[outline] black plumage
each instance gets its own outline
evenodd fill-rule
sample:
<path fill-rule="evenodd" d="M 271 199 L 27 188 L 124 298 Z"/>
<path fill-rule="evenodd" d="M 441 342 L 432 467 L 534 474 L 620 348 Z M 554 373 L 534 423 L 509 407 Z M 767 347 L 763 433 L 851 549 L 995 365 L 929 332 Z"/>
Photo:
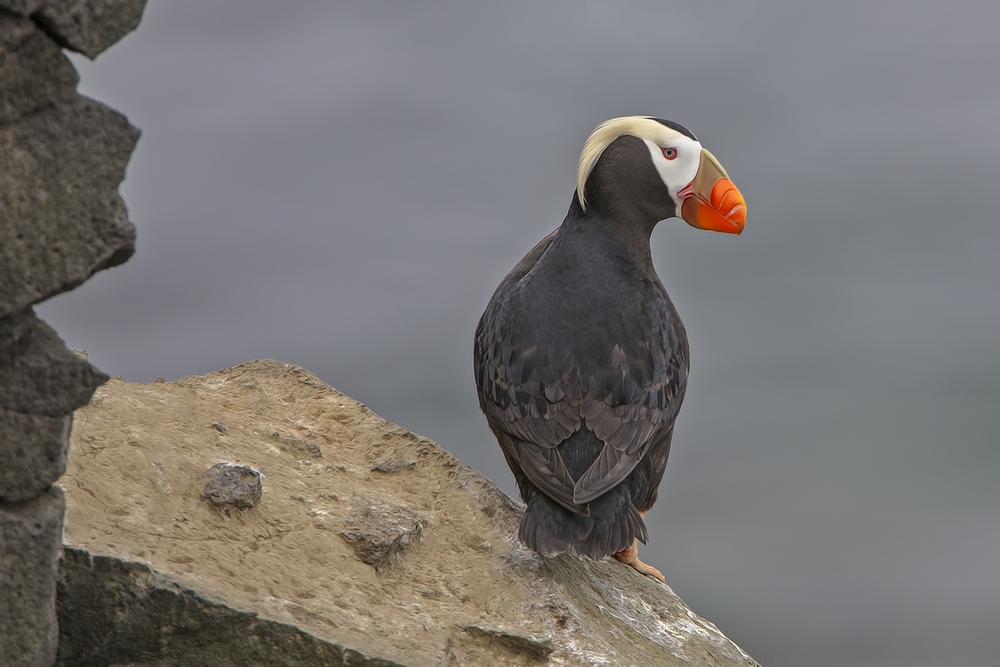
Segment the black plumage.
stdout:
<path fill-rule="evenodd" d="M 534 551 L 548 556 L 571 550 L 598 560 L 633 546 L 635 538 L 645 543 L 647 534 L 641 514 L 653 506 L 667 462 L 675 418 L 684 398 L 689 364 L 688 343 L 684 327 L 653 267 L 648 239 L 656 223 L 677 214 L 675 201 L 653 163 L 646 143 L 634 136 L 622 135 L 608 143 L 586 179 L 586 209 L 577 193 L 561 226 L 535 246 L 500 283 L 479 322 L 475 336 L 475 372 L 480 404 L 510 466 L 527 507 L 518 537 Z"/>

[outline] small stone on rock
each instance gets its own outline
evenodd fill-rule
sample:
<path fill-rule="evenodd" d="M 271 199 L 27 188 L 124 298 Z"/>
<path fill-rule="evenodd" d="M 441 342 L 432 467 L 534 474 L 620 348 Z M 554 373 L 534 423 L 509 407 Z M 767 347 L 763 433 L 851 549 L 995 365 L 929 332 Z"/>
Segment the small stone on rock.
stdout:
<path fill-rule="evenodd" d="M 366 507 L 351 512 L 344 522 L 346 530 L 341 532 L 341 537 L 351 545 L 360 559 L 378 570 L 412 542 L 422 540 L 427 524 L 427 518 L 403 506 L 392 506 L 371 503 Z"/>
<path fill-rule="evenodd" d="M 229 463 L 219 463 L 208 469 L 209 480 L 201 497 L 210 500 L 216 505 L 234 505 L 241 508 L 251 508 L 262 495 L 261 473 L 249 466 Z"/>
<path fill-rule="evenodd" d="M 372 470 L 388 474 L 396 474 L 403 470 L 408 470 L 414 468 L 417 462 L 400 459 L 393 459 L 391 460 L 379 461 L 373 465 Z"/>

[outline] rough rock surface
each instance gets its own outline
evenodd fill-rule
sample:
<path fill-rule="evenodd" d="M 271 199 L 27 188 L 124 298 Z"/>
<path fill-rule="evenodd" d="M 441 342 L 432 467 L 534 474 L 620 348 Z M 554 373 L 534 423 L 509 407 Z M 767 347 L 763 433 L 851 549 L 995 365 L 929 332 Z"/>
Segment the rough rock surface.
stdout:
<path fill-rule="evenodd" d="M 81 53 L 92 59 L 122 38 L 138 26 L 147 0 L 0 0 L 0 7 L 21 16 L 32 16 L 58 45 Z"/>
<path fill-rule="evenodd" d="M 118 41 L 138 26 L 145 6 L 145 0 L 51 0 L 43 4 L 35 19 L 50 35 L 61 46 L 81 53 L 92 59 Z"/>
<path fill-rule="evenodd" d="M 0 409 L 0 460 L 4 461 L 0 469 L 0 501 L 19 502 L 33 498 L 47 489 L 65 470 L 72 416 L 55 417 L 27 414 Z"/>
<path fill-rule="evenodd" d="M 615 561 L 596 562 L 568 555 L 545 560 L 522 547 L 514 537 L 522 508 L 483 477 L 432 442 L 384 420 L 299 367 L 266 360 L 172 383 L 130 384 L 114 380 L 97 391 L 91 404 L 76 412 L 69 469 L 61 481 L 67 496 L 65 547 L 58 599 L 61 630 L 59 665 L 401 665 L 433 667 L 467 665 L 756 665 L 747 655 L 664 586 Z M 209 469 L 222 462 L 249 466 L 263 475 L 262 496 L 249 508 L 218 506 L 203 497 Z"/>
<path fill-rule="evenodd" d="M 79 285 L 95 272 L 124 262 L 133 252 L 135 232 L 117 190 L 138 134 L 121 115 L 76 93 L 77 74 L 60 47 L 65 46 L 94 56 L 136 26 L 145 0 L 0 0 L 0 531 L 0 664 L 4 667 L 48 667 L 53 663 L 58 636 L 55 620 L 55 582 L 61 542 L 62 495 L 49 487 L 64 472 L 73 410 L 87 402 L 94 391 L 107 377 L 68 351 L 56 334 L 33 314 L 32 305 Z"/>
<path fill-rule="evenodd" d="M 22 501 L 36 496 L 50 486 L 65 470 L 73 410 L 89 401 L 94 389 L 107 380 L 106 376 L 69 351 L 51 328 L 35 316 L 30 308 L 24 313 L 0 319 L 0 501 Z"/>
<path fill-rule="evenodd" d="M 68 350 L 59 336 L 30 309 L 23 313 L 0 320 L 0 408 L 13 411 L 55 417 L 71 415 L 75 409 L 87 403 L 97 387 L 107 381 L 108 377 L 90 365 L 87 361 Z"/>
<path fill-rule="evenodd" d="M 55 655 L 57 643 L 56 616 L 53 600 L 56 588 L 58 549 L 52 549 L 52 543 L 58 544 L 61 537 L 65 504 L 62 492 L 57 488 L 50 488 L 38 496 L 20 503 L 0 503 L 0 570 L 3 574 L 3 593 L 0 597 L 0 617 L 4 622 L 3 631 L 0 635 L 0 663 L 5 667 L 17 667 L 21 665 L 50 665 Z"/>
<path fill-rule="evenodd" d="M 74 92 L 78 77 L 58 46 L 30 20 L 0 13 L 0 166 L 0 281 L 0 318 L 23 311 L 26 307 L 77 286 L 97 271 L 124 262 L 134 251 L 135 232 L 117 190 L 139 133 L 121 115 Z"/>

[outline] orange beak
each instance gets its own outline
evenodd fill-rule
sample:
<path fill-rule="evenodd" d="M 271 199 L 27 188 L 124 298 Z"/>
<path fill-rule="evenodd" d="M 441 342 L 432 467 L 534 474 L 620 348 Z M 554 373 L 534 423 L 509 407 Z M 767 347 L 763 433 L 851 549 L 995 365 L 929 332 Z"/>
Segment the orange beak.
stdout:
<path fill-rule="evenodd" d="M 736 234 L 740 234 L 744 230 L 746 215 L 746 204 L 742 195 L 717 160 L 709 151 L 702 149 L 700 165 L 694 180 L 677 194 L 682 198 L 681 217 L 692 227 L 713 231 Z"/>

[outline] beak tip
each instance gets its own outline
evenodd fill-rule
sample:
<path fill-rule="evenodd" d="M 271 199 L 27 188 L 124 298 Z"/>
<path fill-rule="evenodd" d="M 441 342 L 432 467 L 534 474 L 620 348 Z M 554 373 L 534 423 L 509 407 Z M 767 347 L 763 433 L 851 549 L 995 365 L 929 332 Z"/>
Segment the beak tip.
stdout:
<path fill-rule="evenodd" d="M 731 221 L 736 225 L 737 229 L 736 234 L 738 235 L 742 233 L 745 227 L 746 217 L 746 209 L 745 204 L 740 206 L 729 216 Z"/>

